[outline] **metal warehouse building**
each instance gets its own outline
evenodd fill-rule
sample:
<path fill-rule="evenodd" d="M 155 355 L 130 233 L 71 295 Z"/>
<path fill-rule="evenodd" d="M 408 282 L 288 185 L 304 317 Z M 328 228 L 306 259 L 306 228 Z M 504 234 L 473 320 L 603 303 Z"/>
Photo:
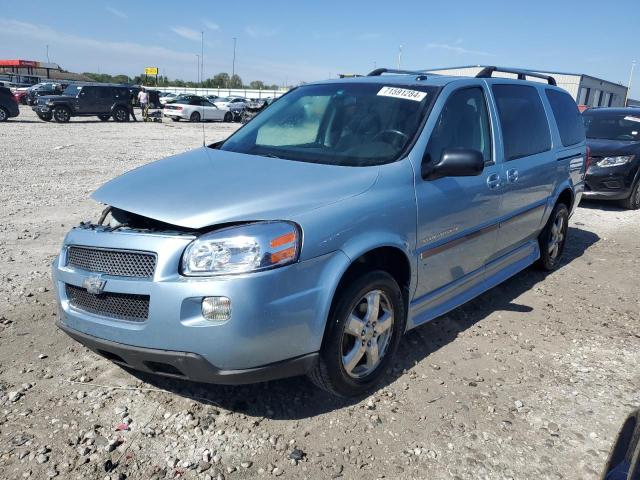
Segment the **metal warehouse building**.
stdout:
<path fill-rule="evenodd" d="M 620 84 L 594 77 L 586 74 L 543 71 L 527 69 L 532 72 L 553 76 L 556 80 L 558 86 L 568 91 L 574 98 L 579 105 L 596 106 L 620 107 L 624 106 L 628 88 Z M 461 76 L 474 76 L 486 66 L 480 65 L 467 66 L 432 69 L 426 71 L 442 75 Z M 515 78 L 515 75 L 496 71 L 493 76 L 511 78 Z M 529 78 L 534 81 L 545 81 L 535 78 Z"/>

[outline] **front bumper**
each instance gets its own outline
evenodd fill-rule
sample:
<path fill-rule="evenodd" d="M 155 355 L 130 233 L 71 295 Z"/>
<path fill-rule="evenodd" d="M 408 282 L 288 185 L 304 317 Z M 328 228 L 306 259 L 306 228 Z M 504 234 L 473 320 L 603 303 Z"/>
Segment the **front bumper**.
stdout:
<path fill-rule="evenodd" d="M 46 114 L 52 112 L 52 108 L 47 105 L 43 105 L 37 104 L 32 106 L 32 110 L 37 113 L 44 114 Z"/>
<path fill-rule="evenodd" d="M 599 167 L 593 164 L 589 169 L 585 177 L 585 190 L 584 194 L 585 198 L 619 200 L 628 198 L 631 192 L 634 180 L 638 172 L 638 159 L 630 163 L 618 166 L 608 167 Z"/>
<path fill-rule="evenodd" d="M 64 244 L 156 252 L 157 266 L 153 278 L 147 280 L 101 275 L 105 281 L 104 292 L 149 295 L 148 319 L 138 322 L 114 319 L 80 310 L 72 306 L 66 294 L 66 284 L 82 288 L 85 280 L 96 274 L 66 266 L 65 247 L 52 266 L 52 274 L 60 311 L 60 327 L 83 343 L 81 335 L 142 351 L 170 351 L 173 359 L 187 352 L 189 358 L 196 355 L 212 367 L 204 367 L 207 378 L 228 376 L 223 372 L 261 368 L 273 364 L 319 352 L 336 281 L 349 263 L 348 257 L 339 251 L 277 269 L 247 274 L 202 278 L 181 276 L 177 273 L 183 250 L 193 240 L 193 236 L 130 233 L 125 231 L 106 232 L 77 227 L 68 234 Z M 205 296 L 226 296 L 232 300 L 231 318 L 223 322 L 210 322 L 201 315 L 201 301 Z M 190 378 L 199 378 L 191 367 L 184 374 Z M 142 369 L 141 361 L 134 360 L 131 367 Z M 126 360 L 129 356 L 113 352 Z M 213 375 L 217 370 L 224 373 Z M 169 364 L 178 365 L 172 360 Z"/>
<path fill-rule="evenodd" d="M 316 364 L 318 353 L 313 353 L 259 367 L 240 370 L 223 370 L 213 365 L 202 356 L 194 353 L 137 347 L 101 339 L 71 329 L 59 321 L 56 325 L 72 338 L 96 353 L 119 365 L 141 371 L 173 378 L 185 379 L 197 382 L 233 385 L 255 383 L 306 374 Z"/>

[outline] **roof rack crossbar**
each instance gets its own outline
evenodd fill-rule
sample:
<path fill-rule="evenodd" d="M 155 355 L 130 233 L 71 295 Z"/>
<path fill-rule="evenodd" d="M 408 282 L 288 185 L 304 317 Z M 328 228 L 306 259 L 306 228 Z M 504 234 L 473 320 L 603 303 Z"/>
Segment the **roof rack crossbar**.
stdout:
<path fill-rule="evenodd" d="M 378 68 L 370 72 L 369 72 L 367 76 L 380 76 L 385 73 L 394 74 L 422 75 L 425 75 L 426 79 L 425 71 L 416 71 L 406 70 L 394 69 L 382 68 Z"/>
<path fill-rule="evenodd" d="M 556 81 L 554 77 L 526 70 L 519 69 L 515 69 L 492 66 L 487 66 L 482 69 L 476 76 L 476 78 L 491 78 L 494 72 L 499 72 L 516 74 L 518 80 L 526 80 L 526 77 L 533 77 L 543 79 L 547 81 L 549 85 L 557 86 Z"/>

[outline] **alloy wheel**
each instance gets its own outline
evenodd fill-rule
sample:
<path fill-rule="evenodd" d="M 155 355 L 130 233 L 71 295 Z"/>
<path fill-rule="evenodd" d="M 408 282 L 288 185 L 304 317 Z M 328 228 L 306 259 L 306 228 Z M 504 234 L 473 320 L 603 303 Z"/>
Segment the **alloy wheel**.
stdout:
<path fill-rule="evenodd" d="M 365 377 L 374 371 L 380 364 L 386 353 L 389 346 L 393 330 L 394 316 L 393 306 L 386 294 L 380 290 L 374 290 L 365 294 L 356 304 L 352 310 L 346 323 L 342 339 L 342 364 L 346 373 L 351 377 L 357 379 Z"/>
<path fill-rule="evenodd" d="M 3 109 L 5 108 L 0 108 L 0 122 L 6 121 L 8 117 L 7 112 Z"/>
<path fill-rule="evenodd" d="M 551 228 L 548 245 L 548 250 L 549 256 L 553 261 L 558 257 L 562 243 L 564 239 L 565 231 L 564 233 L 565 222 L 565 218 L 561 215 L 557 215 Z"/>

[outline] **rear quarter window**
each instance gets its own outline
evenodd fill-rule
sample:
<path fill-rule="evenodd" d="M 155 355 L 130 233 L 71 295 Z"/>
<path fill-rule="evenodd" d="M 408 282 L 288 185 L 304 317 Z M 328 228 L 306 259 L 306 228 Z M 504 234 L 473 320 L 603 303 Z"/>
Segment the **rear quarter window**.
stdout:
<path fill-rule="evenodd" d="M 585 140 L 585 133 L 584 124 L 576 104 L 572 97 L 568 94 L 556 90 L 546 89 L 546 95 L 551 107 L 559 132 L 563 146 L 569 146 L 577 144 Z"/>
<path fill-rule="evenodd" d="M 509 161 L 547 151 L 551 149 L 551 137 L 547 119 L 541 99 L 535 87 L 523 85 L 498 84 L 491 86 L 496 101 L 503 139 L 505 160 Z"/>

